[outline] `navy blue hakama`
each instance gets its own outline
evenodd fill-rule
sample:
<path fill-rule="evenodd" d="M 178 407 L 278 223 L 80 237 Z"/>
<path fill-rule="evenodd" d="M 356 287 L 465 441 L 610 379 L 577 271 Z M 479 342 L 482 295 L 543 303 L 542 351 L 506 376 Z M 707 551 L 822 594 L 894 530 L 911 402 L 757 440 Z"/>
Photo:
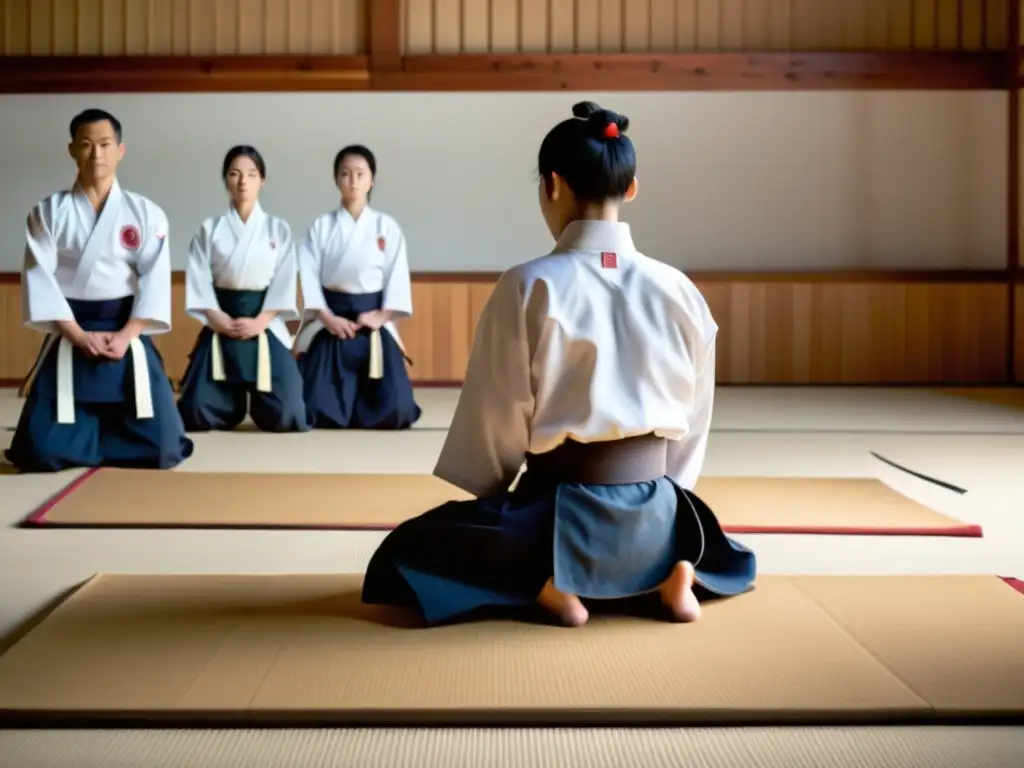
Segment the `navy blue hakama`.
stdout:
<path fill-rule="evenodd" d="M 168 469 L 177 465 L 193 454 L 193 442 L 186 436 L 175 406 L 175 397 L 160 356 L 150 337 L 144 335 L 138 338 L 146 357 L 153 412 L 151 418 L 137 418 L 132 349 L 120 360 L 92 359 L 75 347 L 72 354 L 72 378 L 74 393 L 74 423 L 60 423 L 58 419 L 58 359 L 61 339 L 47 337 L 34 369 L 35 373 L 11 445 L 4 455 L 14 466 L 25 472 L 50 472 L 76 467 L 105 467 Z M 117 332 L 130 320 L 135 297 L 103 301 L 68 300 L 76 321 L 83 330 L 91 332 Z"/>
<path fill-rule="evenodd" d="M 220 335 L 219 342 L 223 363 L 224 380 L 215 380 L 212 351 L 215 331 L 205 326 L 199 333 L 183 378 L 178 404 L 178 409 L 187 431 L 233 430 L 243 422 L 248 411 L 257 429 L 268 432 L 305 432 L 311 427 L 303 397 L 302 379 L 295 359 L 288 348 L 272 333 L 266 333 L 269 350 L 270 374 L 270 392 L 260 391 L 258 387 L 258 338 L 239 340 Z M 216 295 L 222 311 L 234 318 L 254 318 L 262 311 L 266 291 L 233 290 L 216 288 Z"/>
<path fill-rule="evenodd" d="M 725 534 L 712 510 L 700 499 L 665 476 L 639 482 L 609 484 L 561 482 L 545 472 L 531 470 L 529 457 L 526 470 L 515 489 L 489 498 L 448 502 L 399 525 L 383 540 L 367 567 L 362 595 L 365 603 L 399 606 L 416 610 L 428 626 L 487 612 L 532 607 L 549 578 L 557 590 L 586 599 L 616 601 L 647 596 L 656 591 L 679 561 L 690 561 L 696 570 L 695 593 L 703 599 L 733 596 L 751 590 L 756 574 L 755 554 Z"/>
<path fill-rule="evenodd" d="M 304 382 L 304 397 L 314 428 L 327 429 L 367 429 L 396 430 L 409 428 L 420 418 L 422 411 L 415 401 L 412 385 L 405 366 L 405 355 L 396 340 L 385 327 L 379 330 L 382 349 L 383 376 L 377 380 L 370 377 L 371 348 L 371 329 L 361 328 L 354 338 L 342 340 L 325 328 L 317 334 L 299 360 L 299 366 Z M 354 322 L 361 313 L 381 309 L 383 293 L 349 294 L 324 289 L 325 300 L 331 312 Z"/>

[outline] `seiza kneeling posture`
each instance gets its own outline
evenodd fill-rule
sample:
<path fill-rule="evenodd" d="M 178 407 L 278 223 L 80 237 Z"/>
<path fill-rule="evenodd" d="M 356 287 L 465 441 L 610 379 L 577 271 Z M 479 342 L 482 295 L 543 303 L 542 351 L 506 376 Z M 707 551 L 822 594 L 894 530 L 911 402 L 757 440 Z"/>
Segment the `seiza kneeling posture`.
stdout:
<path fill-rule="evenodd" d="M 406 358 L 395 323 L 412 315 L 411 281 L 404 234 L 394 218 L 368 205 L 377 170 L 376 158 L 368 148 L 354 144 L 339 151 L 334 162 L 334 178 L 341 195 L 341 207 L 314 220 L 298 251 L 299 273 L 304 305 L 304 323 L 294 342 L 304 382 L 304 396 L 313 426 L 318 429 L 369 429 L 396 430 L 409 428 L 422 416 L 405 366 Z"/>
<path fill-rule="evenodd" d="M 684 273 L 637 252 L 628 225 L 618 220 L 620 206 L 637 195 L 636 158 L 624 117 L 585 102 L 546 136 L 539 151 L 540 208 L 557 245 L 550 254 L 511 268 L 501 276 L 479 320 L 461 396 L 434 474 L 478 497 L 444 504 L 396 527 L 373 555 L 364 580 L 363 602 L 416 608 L 428 625 L 454 620 L 484 609 L 540 604 L 566 625 L 581 626 L 590 616 L 581 598 L 612 600 L 650 595 L 674 621 L 694 621 L 700 616 L 699 595 L 728 597 L 750 590 L 756 575 L 755 554 L 725 535 L 713 513 L 693 492 L 704 461 L 712 414 L 717 326 L 702 295 Z M 525 459 L 526 469 L 510 491 Z"/>
<path fill-rule="evenodd" d="M 267 174 L 264 159 L 254 147 L 241 145 L 227 151 L 221 172 L 232 202 L 229 212 L 205 220 L 191 242 L 186 279 L 186 312 L 207 326 L 200 331 L 184 376 L 178 407 L 187 431 L 232 430 L 243 421 L 248 410 L 256 427 L 267 432 L 306 431 L 310 429 L 299 370 L 291 351 L 292 338 L 285 322 L 299 319 L 297 304 L 297 266 L 291 230 L 285 221 L 264 211 L 257 200 Z"/>
<path fill-rule="evenodd" d="M 19 470 L 41 472 L 77 467 L 172 468 L 194 452 L 175 407 L 174 393 L 151 336 L 171 330 L 171 267 L 168 242 L 168 220 L 163 210 L 149 199 L 121 188 L 114 173 L 124 153 L 121 123 L 106 111 L 91 109 L 72 120 L 70 152 L 79 169 L 74 188 L 51 195 L 35 206 L 28 218 L 22 285 L 23 314 L 27 326 L 47 334 L 36 362 L 25 381 L 26 401 L 7 458 Z"/>

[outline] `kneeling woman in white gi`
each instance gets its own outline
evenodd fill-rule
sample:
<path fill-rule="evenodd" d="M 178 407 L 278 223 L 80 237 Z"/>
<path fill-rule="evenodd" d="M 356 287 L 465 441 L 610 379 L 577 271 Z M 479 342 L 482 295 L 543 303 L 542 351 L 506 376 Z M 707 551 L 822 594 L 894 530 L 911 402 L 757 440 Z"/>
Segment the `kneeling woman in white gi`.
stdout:
<path fill-rule="evenodd" d="M 582 599 L 651 598 L 668 619 L 691 622 L 700 616 L 699 596 L 729 597 L 750 589 L 756 569 L 754 554 L 725 535 L 712 511 L 692 492 L 701 471 L 711 423 L 717 326 L 700 292 L 682 272 L 637 252 L 628 224 L 618 221 L 620 204 L 636 196 L 636 160 L 624 117 L 583 102 L 544 138 L 539 154 L 541 212 L 557 244 L 550 254 L 511 268 L 501 276 L 479 320 L 462 393 L 434 474 L 477 496 L 475 500 L 450 502 L 398 526 L 383 542 L 367 566 L 363 602 L 413 607 L 429 626 L 487 609 L 540 605 L 565 625 L 579 626 L 590 618 Z M 509 491 L 525 459 L 526 471 Z"/>
<path fill-rule="evenodd" d="M 375 156 L 365 147 L 356 145 L 343 148 L 334 159 L 334 177 L 342 196 L 341 207 L 316 219 L 300 247 L 298 261 L 304 308 L 304 326 L 298 334 L 295 347 L 302 372 L 306 405 L 315 428 L 402 429 L 412 426 L 421 416 L 405 365 L 406 356 L 394 322 L 412 315 L 411 282 L 404 235 L 394 219 L 367 204 L 377 170 Z"/>
<path fill-rule="evenodd" d="M 297 304 L 297 267 L 291 230 L 284 220 L 264 212 L 257 199 L 266 179 L 265 161 L 252 146 L 237 146 L 227 151 L 221 173 L 232 203 L 228 212 L 205 220 L 191 242 L 186 279 L 186 311 L 206 326 L 199 334 L 184 376 L 177 408 L 188 431 L 231 430 L 240 424 L 249 411 L 257 428 L 269 432 L 307 431 L 310 427 L 303 398 L 301 376 L 290 350 L 292 341 L 286 322 L 299 319 Z"/>

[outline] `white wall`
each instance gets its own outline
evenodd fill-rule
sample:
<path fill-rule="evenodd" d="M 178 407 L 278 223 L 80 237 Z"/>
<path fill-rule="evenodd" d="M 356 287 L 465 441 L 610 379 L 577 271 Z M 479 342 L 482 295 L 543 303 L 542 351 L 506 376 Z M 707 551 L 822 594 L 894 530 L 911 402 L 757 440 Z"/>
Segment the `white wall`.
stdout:
<path fill-rule="evenodd" d="M 639 154 L 640 197 L 627 211 L 640 247 L 650 255 L 689 269 L 743 270 L 859 268 L 1001 268 L 1004 264 L 1006 97 L 999 93 L 820 92 L 816 93 L 598 93 L 595 100 L 629 115 Z M 337 204 L 330 171 L 334 153 L 346 143 L 365 142 L 377 153 L 380 167 L 375 203 L 398 218 L 409 240 L 412 269 L 418 271 L 492 271 L 543 253 L 551 246 L 536 204 L 536 151 L 545 132 L 585 95 L 565 93 L 479 94 L 193 94 L 0 96 L 0 244 L 0 272 L 20 268 L 24 218 L 34 201 L 72 182 L 74 168 L 66 153 L 67 124 L 75 112 L 90 105 L 108 108 L 124 122 L 127 153 L 120 174 L 123 185 L 157 200 L 170 215 L 175 267 L 182 268 L 189 238 L 203 218 L 226 207 L 218 172 L 223 154 L 232 143 L 252 143 L 263 152 L 270 170 L 263 204 L 302 231 L 313 217 Z"/>

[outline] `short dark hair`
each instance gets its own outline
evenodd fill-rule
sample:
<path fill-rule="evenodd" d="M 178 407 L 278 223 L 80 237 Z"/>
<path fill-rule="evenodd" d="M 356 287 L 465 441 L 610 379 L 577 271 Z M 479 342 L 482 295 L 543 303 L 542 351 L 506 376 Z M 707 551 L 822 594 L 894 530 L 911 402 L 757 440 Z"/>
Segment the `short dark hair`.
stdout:
<path fill-rule="evenodd" d="M 72 140 L 76 139 L 79 129 L 84 126 L 106 121 L 110 123 L 117 139 L 118 143 L 122 143 L 122 126 L 119 120 L 112 114 L 104 110 L 96 108 L 89 108 L 79 113 L 72 119 L 69 127 L 70 135 Z"/>
<path fill-rule="evenodd" d="M 349 156 L 357 156 L 361 157 L 366 161 L 373 176 L 376 176 L 377 170 L 377 166 L 375 157 L 371 150 L 365 146 L 356 144 L 347 146 L 340 150 L 335 157 L 333 169 L 335 180 L 340 170 L 344 159 Z"/>
<path fill-rule="evenodd" d="M 629 126 L 628 117 L 603 108 L 592 102 L 580 102 L 573 106 L 573 117 L 558 124 L 545 137 L 539 150 L 538 171 L 550 190 L 552 174 L 559 174 L 580 202 L 602 202 L 606 200 L 624 198 L 636 175 L 636 156 L 633 144 L 625 134 Z"/>
<path fill-rule="evenodd" d="M 224 158 L 222 166 L 222 179 L 226 179 L 231 167 L 233 161 L 239 157 L 247 157 L 253 161 L 262 180 L 266 178 L 266 167 L 264 159 L 257 149 L 249 145 L 237 145 L 228 150 Z"/>

